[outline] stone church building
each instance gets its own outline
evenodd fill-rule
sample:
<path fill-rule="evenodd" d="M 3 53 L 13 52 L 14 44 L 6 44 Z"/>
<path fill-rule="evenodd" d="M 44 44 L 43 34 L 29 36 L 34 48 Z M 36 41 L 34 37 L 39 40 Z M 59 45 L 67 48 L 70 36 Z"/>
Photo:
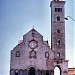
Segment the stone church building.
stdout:
<path fill-rule="evenodd" d="M 48 41 L 44 41 L 43 38 L 43 36 L 37 31 L 33 28 L 34 29 L 32 29 L 27 33 L 23 36 L 23 40 L 15 47 L 11 51 L 10 69 L 10 75 L 54 75 L 54 70 L 57 66 L 58 67 L 60 71 L 60 75 L 68 75 L 68 60 L 65 60 L 65 19 L 64 21 L 65 13 L 65 1 L 59 0 L 53 0 L 53 2 L 52 0 L 50 4 L 51 10 L 51 49 L 48 43 Z"/>

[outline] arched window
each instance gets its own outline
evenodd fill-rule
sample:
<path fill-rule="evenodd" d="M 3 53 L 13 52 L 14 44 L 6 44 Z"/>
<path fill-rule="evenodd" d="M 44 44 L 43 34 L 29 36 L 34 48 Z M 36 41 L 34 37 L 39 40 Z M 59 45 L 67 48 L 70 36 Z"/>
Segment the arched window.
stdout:
<path fill-rule="evenodd" d="M 57 17 L 57 21 L 60 21 L 60 17 L 58 15 Z"/>
<path fill-rule="evenodd" d="M 57 57 L 60 57 L 60 53 L 57 53 Z"/>
<path fill-rule="evenodd" d="M 60 46 L 60 39 L 57 40 L 57 45 Z"/>
<path fill-rule="evenodd" d="M 62 8 L 55 8 L 55 12 L 62 12 Z"/>
<path fill-rule="evenodd" d="M 60 33 L 60 30 L 58 28 L 57 33 Z"/>
<path fill-rule="evenodd" d="M 49 58 L 49 52 L 45 52 L 45 57 L 48 58 Z"/>
<path fill-rule="evenodd" d="M 33 49 L 30 53 L 30 58 L 36 58 L 36 53 Z"/>
<path fill-rule="evenodd" d="M 16 51 L 16 52 L 15 56 L 18 57 L 20 57 L 20 51 Z"/>
<path fill-rule="evenodd" d="M 36 36 L 35 35 L 34 31 L 32 34 L 32 37 Z"/>
<path fill-rule="evenodd" d="M 61 69 L 60 68 L 56 66 L 54 70 L 54 75 L 61 75 Z"/>

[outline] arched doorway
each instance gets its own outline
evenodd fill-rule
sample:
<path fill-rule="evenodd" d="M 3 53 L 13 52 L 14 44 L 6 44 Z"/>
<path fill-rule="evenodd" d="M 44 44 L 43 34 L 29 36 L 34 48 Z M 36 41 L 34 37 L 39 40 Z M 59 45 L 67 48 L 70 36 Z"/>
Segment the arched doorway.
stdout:
<path fill-rule="evenodd" d="M 36 71 L 34 67 L 30 67 L 29 70 L 28 75 L 37 75 L 35 73 Z"/>
<path fill-rule="evenodd" d="M 56 66 L 54 70 L 54 75 L 61 75 L 61 68 L 57 66 Z"/>

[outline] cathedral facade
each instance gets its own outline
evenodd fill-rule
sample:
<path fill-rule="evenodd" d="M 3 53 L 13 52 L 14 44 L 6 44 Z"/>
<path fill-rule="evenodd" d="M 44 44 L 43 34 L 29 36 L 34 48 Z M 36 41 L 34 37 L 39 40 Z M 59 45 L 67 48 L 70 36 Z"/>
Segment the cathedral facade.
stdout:
<path fill-rule="evenodd" d="M 50 5 L 51 9 L 51 49 L 48 43 L 48 41 L 44 41 L 43 38 L 43 37 L 39 32 L 34 29 L 34 28 L 30 30 L 30 31 L 23 36 L 23 40 L 15 47 L 11 51 L 10 69 L 10 75 L 54 75 L 54 71 L 55 67 L 58 67 L 60 70 L 60 75 L 68 75 L 68 60 L 65 60 L 65 21 L 64 19 L 65 15 L 64 11 L 65 13 L 64 5 L 65 7 L 65 1 L 56 0 L 52 0 L 54 1 L 51 1 Z"/>

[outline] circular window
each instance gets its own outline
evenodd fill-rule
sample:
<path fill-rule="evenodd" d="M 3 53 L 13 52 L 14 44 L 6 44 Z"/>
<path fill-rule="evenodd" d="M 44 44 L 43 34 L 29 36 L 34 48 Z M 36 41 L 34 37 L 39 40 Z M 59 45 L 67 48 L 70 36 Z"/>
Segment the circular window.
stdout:
<path fill-rule="evenodd" d="M 58 28 L 57 33 L 60 33 L 60 30 Z"/>

